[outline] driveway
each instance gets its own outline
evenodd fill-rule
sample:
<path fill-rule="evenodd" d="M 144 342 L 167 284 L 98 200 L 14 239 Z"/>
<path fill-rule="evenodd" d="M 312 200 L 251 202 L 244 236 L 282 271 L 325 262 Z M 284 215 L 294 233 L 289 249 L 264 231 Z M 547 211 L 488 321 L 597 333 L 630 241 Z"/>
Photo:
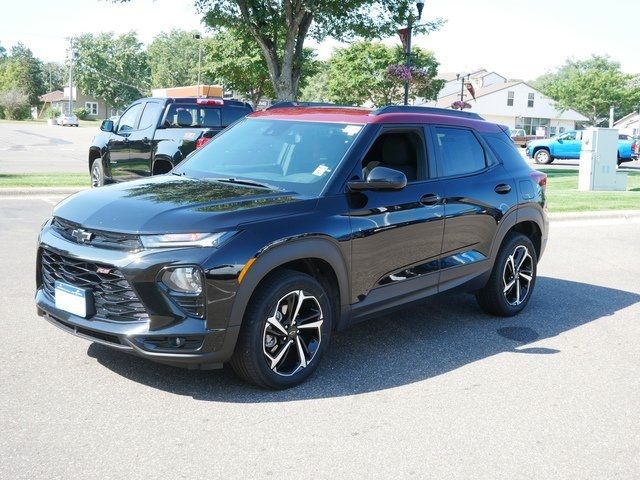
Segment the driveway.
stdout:
<path fill-rule="evenodd" d="M 639 222 L 616 220 L 554 222 L 532 301 L 522 315 L 506 320 L 482 315 L 470 295 L 442 296 L 338 333 L 322 365 L 307 384 L 282 392 L 263 391 L 243 384 L 228 370 L 190 371 L 154 364 L 66 334 L 36 316 L 33 304 L 36 233 L 57 199 L 4 198 L 0 202 L 0 275 L 2 342 L 0 353 L 0 479 L 274 478 L 389 479 L 401 478 L 530 479 L 535 478 L 590 479 L 637 479 L 640 466 L 640 283 Z"/>
<path fill-rule="evenodd" d="M 0 122 L 0 174 L 15 173 L 33 173 L 72 172 L 83 173 L 88 172 L 87 153 L 92 139 L 99 131 L 97 121 L 95 126 L 65 127 L 36 123 L 21 122 L 12 123 Z"/>

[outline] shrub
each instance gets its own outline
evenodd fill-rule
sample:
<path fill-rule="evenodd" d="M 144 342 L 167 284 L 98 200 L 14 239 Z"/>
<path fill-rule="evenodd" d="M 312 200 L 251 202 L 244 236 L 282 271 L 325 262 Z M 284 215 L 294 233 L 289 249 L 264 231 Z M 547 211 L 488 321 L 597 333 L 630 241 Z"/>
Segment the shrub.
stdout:
<path fill-rule="evenodd" d="M 84 107 L 74 108 L 73 112 L 78 118 L 83 120 L 87 118 L 89 114 L 88 110 Z"/>
<path fill-rule="evenodd" d="M 5 118 L 11 120 L 22 120 L 28 118 L 30 115 L 29 102 L 28 96 L 20 90 L 15 88 L 11 88 L 0 92 L 0 106 L 3 110 Z"/>
<path fill-rule="evenodd" d="M 60 108 L 50 108 L 47 110 L 46 117 L 49 118 L 54 119 L 58 117 L 61 113 L 61 112 Z"/>

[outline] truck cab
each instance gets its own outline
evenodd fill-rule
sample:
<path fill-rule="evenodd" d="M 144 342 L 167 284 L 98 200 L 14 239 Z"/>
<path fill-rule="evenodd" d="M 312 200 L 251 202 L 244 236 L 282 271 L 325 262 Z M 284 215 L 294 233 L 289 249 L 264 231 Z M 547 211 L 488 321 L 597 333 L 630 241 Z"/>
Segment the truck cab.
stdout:
<path fill-rule="evenodd" d="M 143 98 L 131 104 L 115 122 L 109 119 L 102 122 L 101 131 L 93 140 L 89 150 L 88 165 L 91 176 L 92 186 L 97 187 L 110 183 L 133 180 L 142 177 L 166 173 L 186 158 L 198 145 L 213 137 L 234 122 L 252 112 L 251 106 L 244 102 L 219 98 Z"/>

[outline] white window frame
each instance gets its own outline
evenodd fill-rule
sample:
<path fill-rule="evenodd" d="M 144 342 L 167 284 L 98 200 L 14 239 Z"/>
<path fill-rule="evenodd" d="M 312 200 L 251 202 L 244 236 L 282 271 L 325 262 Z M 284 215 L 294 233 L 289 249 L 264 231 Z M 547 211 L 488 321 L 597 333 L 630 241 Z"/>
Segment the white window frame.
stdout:
<path fill-rule="evenodd" d="M 98 115 L 99 113 L 99 106 L 98 102 L 85 102 L 85 107 L 90 115 Z M 94 107 L 96 108 L 94 110 L 93 106 Z"/>
<path fill-rule="evenodd" d="M 514 104 L 515 92 L 513 91 L 508 91 L 507 94 L 508 94 L 507 99 L 507 106 L 513 106 Z"/>
<path fill-rule="evenodd" d="M 531 93 L 528 94 L 528 99 L 527 104 L 528 108 L 533 108 L 534 106 L 535 98 L 535 94 L 531 92 Z"/>

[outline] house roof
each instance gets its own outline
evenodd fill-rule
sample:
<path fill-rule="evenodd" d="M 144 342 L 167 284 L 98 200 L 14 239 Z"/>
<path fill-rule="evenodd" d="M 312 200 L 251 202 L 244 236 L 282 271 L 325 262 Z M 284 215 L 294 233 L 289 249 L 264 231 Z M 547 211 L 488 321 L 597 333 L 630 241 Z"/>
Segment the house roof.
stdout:
<path fill-rule="evenodd" d="M 475 94 L 476 99 L 496 92 L 502 90 L 506 89 L 518 84 L 525 83 L 520 81 L 510 81 L 512 82 L 498 83 L 494 84 L 484 87 L 476 89 Z M 437 104 L 444 104 L 448 106 L 455 101 L 459 100 L 460 94 L 458 93 L 454 93 L 437 99 Z"/>
<path fill-rule="evenodd" d="M 632 112 L 625 116 L 614 122 L 614 127 L 620 125 L 633 119 L 636 121 L 638 121 L 633 118 L 638 116 L 638 112 L 634 111 L 632 111 Z"/>
<path fill-rule="evenodd" d="M 47 102 L 51 103 L 52 102 L 62 101 L 64 98 L 64 92 L 60 90 L 54 90 L 56 91 L 49 92 L 39 96 L 40 101 Z"/>
<path fill-rule="evenodd" d="M 445 72 L 438 74 L 437 78 L 443 80 L 447 82 L 453 81 L 457 79 L 460 72 Z M 469 73 L 470 76 L 473 77 L 483 76 L 490 73 L 485 69 L 480 69 Z"/>

